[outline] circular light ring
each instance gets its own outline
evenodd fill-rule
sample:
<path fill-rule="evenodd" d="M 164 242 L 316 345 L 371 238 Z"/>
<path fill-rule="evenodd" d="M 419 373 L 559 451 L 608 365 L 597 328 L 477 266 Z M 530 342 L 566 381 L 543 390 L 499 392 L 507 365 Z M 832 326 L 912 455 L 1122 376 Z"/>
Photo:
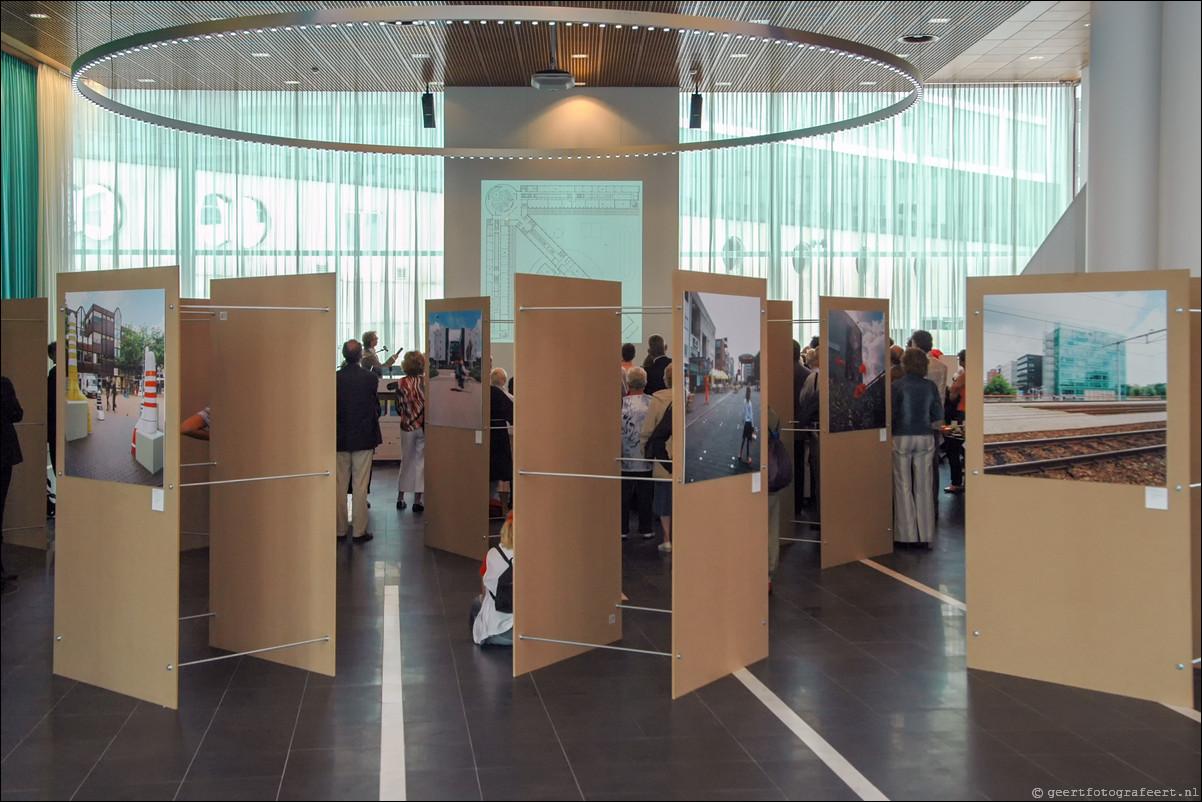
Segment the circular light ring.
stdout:
<path fill-rule="evenodd" d="M 709 151 L 797 140 L 848 130 L 879 122 L 903 112 L 923 97 L 923 85 L 911 63 L 889 52 L 840 38 L 775 26 L 684 15 L 585 8 L 522 6 L 451 6 L 434 4 L 418 6 L 354 7 L 224 19 L 154 30 L 114 40 L 81 54 L 72 65 L 72 85 L 80 95 L 101 108 L 137 121 L 192 134 L 266 145 L 345 152 L 478 159 L 561 159 L 659 156 L 688 152 Z M 755 37 L 781 45 L 841 55 L 873 64 L 910 83 L 913 88 L 902 100 L 875 111 L 836 122 L 766 134 L 736 138 L 618 148 L 553 149 L 462 148 L 402 146 L 337 142 L 267 135 L 188 122 L 147 112 L 109 98 L 87 85 L 86 71 L 111 59 L 148 49 L 256 31 L 361 24 L 413 23 L 433 19 L 444 20 L 446 24 L 512 20 L 516 15 L 529 22 L 599 23 L 668 30 L 697 30 L 715 34 Z"/>

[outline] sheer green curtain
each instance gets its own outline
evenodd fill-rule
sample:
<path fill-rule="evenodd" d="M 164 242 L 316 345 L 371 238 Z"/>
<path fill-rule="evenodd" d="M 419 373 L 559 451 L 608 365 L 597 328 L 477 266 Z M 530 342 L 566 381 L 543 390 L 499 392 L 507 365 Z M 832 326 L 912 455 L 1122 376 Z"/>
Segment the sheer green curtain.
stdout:
<path fill-rule="evenodd" d="M 953 352 L 964 346 L 965 282 L 969 276 L 1018 274 L 1062 214 L 1073 197 L 1073 85 L 969 86 L 929 86 L 922 102 L 900 117 L 851 131 L 792 143 L 681 156 L 680 168 L 681 268 L 693 270 L 765 277 L 772 298 L 793 300 L 800 319 L 817 318 L 819 294 L 891 298 L 892 337 L 903 343 L 914 328 L 929 329 L 942 351 Z M 722 135 L 778 130 L 865 113 L 891 103 L 897 97 L 878 93 L 721 94 L 706 97 L 705 127 Z M 699 135 L 687 129 L 688 95 L 682 95 L 682 140 Z M 800 327 L 799 338 L 818 332 L 816 326 Z"/>
<path fill-rule="evenodd" d="M 180 264 L 182 295 L 207 298 L 212 278 L 329 272 L 338 273 L 338 320 L 340 340 L 374 328 L 391 349 L 424 344 L 424 299 L 443 296 L 443 175 L 441 159 L 348 154 L 256 145 L 182 134 L 120 118 L 79 99 L 76 105 L 74 270 Z M 417 94 L 278 92 L 190 92 L 147 89 L 113 95 L 138 108 L 216 123 L 254 120 L 254 131 L 337 141 L 355 127 L 388 144 L 441 145 L 441 94 L 437 95 L 438 128 L 424 129 Z"/>
<path fill-rule="evenodd" d="M 35 298 L 37 290 L 38 208 L 37 70 L 7 53 L 3 53 L 0 69 L 0 132 L 2 147 L 0 170 L 0 264 L 3 298 Z"/>

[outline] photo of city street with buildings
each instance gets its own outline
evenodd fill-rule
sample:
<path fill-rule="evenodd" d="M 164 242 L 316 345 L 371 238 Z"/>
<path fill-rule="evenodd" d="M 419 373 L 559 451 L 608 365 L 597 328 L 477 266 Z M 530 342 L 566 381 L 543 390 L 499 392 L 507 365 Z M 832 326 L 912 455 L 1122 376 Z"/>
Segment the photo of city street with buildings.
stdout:
<path fill-rule="evenodd" d="M 1164 291 L 989 295 L 984 298 L 983 350 L 980 376 L 984 386 L 985 473 L 1155 486 L 1166 485 L 1167 303 Z"/>
<path fill-rule="evenodd" d="M 66 364 L 58 368 L 65 376 L 65 406 L 57 425 L 65 440 L 64 475 L 157 487 L 162 487 L 166 443 L 164 393 L 166 385 L 165 344 L 165 292 L 161 289 L 65 293 L 64 323 Z"/>
<path fill-rule="evenodd" d="M 431 425 L 475 429 L 482 429 L 482 381 L 481 368 L 482 310 L 428 312 L 429 373 L 430 377 L 426 413 L 426 420 Z"/>
<path fill-rule="evenodd" d="M 683 363 L 686 380 L 685 439 L 685 483 L 760 470 L 761 431 L 759 377 L 755 371 L 760 350 L 761 303 L 758 298 L 708 293 L 684 293 Z"/>

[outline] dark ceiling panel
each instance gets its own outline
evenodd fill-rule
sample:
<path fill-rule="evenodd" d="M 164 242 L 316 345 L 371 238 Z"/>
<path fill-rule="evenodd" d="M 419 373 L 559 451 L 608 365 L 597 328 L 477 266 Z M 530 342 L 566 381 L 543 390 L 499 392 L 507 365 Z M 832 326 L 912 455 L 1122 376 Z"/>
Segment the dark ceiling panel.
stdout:
<path fill-rule="evenodd" d="M 550 67 L 550 26 L 509 23 L 503 24 L 395 25 L 280 32 L 170 46 L 118 61 L 96 76 L 111 88 L 152 88 L 362 91 L 421 91 L 429 81 L 456 86 L 527 86 L 532 72 Z M 860 81 L 879 78 L 872 91 L 905 91 L 906 85 L 868 74 L 863 63 L 721 37 L 578 25 L 559 25 L 559 65 L 590 86 L 698 86 L 704 91 L 843 91 L 859 89 Z M 620 10 L 677 13 L 770 24 L 845 38 L 892 52 L 909 52 L 921 76 L 936 72 L 1024 6 L 1025 2 L 875 2 L 866 0 L 706 2 L 691 0 L 684 2 L 573 2 L 572 6 Z M 178 25 L 252 15 L 377 5 L 358 2 L 25 2 L 6 0 L 0 8 L 4 34 L 68 66 L 79 53 L 117 37 Z M 931 16 L 949 16 L 953 22 L 939 26 L 940 41 L 924 47 L 897 44 L 900 35 L 931 32 Z M 546 3 L 520 2 L 496 5 L 539 6 Z"/>

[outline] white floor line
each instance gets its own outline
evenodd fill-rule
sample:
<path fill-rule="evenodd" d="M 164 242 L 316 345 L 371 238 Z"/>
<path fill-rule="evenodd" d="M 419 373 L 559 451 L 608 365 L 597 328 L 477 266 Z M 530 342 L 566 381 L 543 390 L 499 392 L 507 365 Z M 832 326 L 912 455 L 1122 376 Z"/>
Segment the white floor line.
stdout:
<path fill-rule="evenodd" d="M 888 798 L 799 716 L 747 669 L 743 668 L 733 674 L 829 768 L 862 800 L 883 800 L 887 802 Z"/>
<path fill-rule="evenodd" d="M 860 562 L 936 598 L 965 612 L 967 608 L 965 603 L 933 589 L 899 573 L 883 566 L 870 559 L 862 559 Z"/>
<path fill-rule="evenodd" d="M 1190 708 L 1178 706 L 1166 703 L 1162 703 L 1166 707 L 1191 719 L 1196 722 L 1202 723 L 1202 714 L 1197 710 Z"/>
<path fill-rule="evenodd" d="M 385 585 L 384 592 L 381 728 L 379 800 L 407 800 L 402 684 L 402 662 L 399 611 L 399 587 L 395 585 Z"/>

